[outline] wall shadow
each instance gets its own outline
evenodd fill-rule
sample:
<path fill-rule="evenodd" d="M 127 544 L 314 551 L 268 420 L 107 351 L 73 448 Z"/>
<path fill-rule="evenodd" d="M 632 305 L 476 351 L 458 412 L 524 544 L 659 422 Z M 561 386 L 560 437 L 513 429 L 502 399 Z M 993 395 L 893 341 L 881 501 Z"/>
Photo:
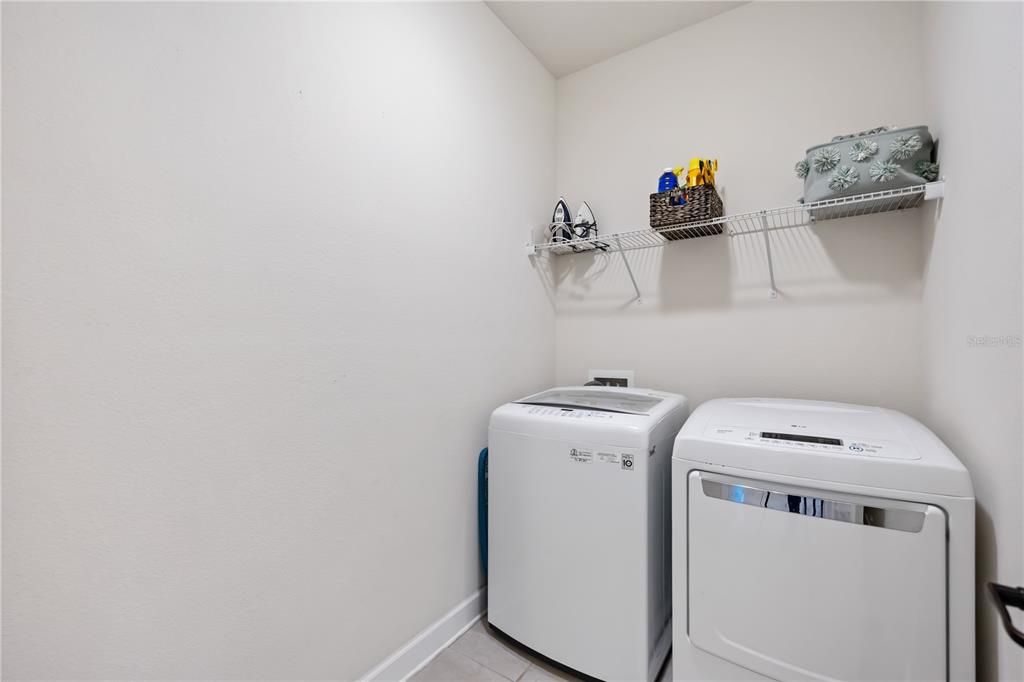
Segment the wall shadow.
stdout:
<path fill-rule="evenodd" d="M 976 509 L 976 659 L 977 680 L 996 680 L 1001 679 L 999 675 L 998 637 L 1006 636 L 1001 630 L 999 619 L 987 590 L 986 583 L 997 575 L 997 559 L 998 555 L 994 523 L 988 511 L 982 504 L 978 503 Z"/>
<path fill-rule="evenodd" d="M 732 297 L 730 245 L 728 236 L 721 235 L 681 240 L 671 243 L 660 249 L 661 255 L 658 283 L 659 307 L 667 311 L 684 309 L 721 308 L 730 305 Z"/>
<path fill-rule="evenodd" d="M 924 268 L 924 251 L 921 247 L 923 224 L 929 213 L 920 208 L 908 212 L 879 214 L 837 219 L 814 224 L 811 229 L 820 244 L 820 248 L 834 266 L 838 275 L 845 281 L 878 285 L 888 291 L 899 292 L 920 286 Z"/>
<path fill-rule="evenodd" d="M 556 257 L 553 270 L 556 289 L 568 284 L 574 287 L 571 296 L 578 299 L 584 298 L 588 292 L 592 291 L 595 285 L 609 268 L 612 258 L 620 258 L 617 254 L 609 253 L 595 250 Z"/>

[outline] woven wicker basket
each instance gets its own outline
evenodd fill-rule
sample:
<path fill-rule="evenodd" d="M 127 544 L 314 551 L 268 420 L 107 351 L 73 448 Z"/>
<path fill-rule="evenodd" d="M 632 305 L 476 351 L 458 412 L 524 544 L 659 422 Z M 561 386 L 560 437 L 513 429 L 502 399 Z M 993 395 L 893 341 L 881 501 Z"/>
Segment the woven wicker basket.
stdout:
<path fill-rule="evenodd" d="M 670 240 L 684 239 L 723 233 L 722 225 L 707 226 L 697 229 L 685 229 L 661 230 L 667 227 L 682 226 L 686 224 L 720 217 L 724 215 L 723 203 L 713 185 L 699 185 L 689 188 L 679 188 L 665 192 L 650 195 L 650 225 Z M 686 204 L 680 205 L 672 205 L 672 201 L 678 201 L 685 191 Z"/>

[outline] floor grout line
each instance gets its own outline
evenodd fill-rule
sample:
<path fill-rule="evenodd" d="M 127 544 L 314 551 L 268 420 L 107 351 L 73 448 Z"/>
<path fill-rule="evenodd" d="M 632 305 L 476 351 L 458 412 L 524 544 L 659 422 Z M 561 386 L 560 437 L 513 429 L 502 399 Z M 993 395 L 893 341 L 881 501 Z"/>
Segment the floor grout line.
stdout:
<path fill-rule="evenodd" d="M 503 679 L 508 680 L 511 682 L 517 682 L 525 673 L 529 668 L 531 664 L 526 660 L 527 668 L 514 679 L 508 677 L 488 666 L 484 663 L 464 654 L 460 654 L 473 661 L 482 667 L 498 675 Z"/>
<path fill-rule="evenodd" d="M 466 659 L 476 664 L 501 678 L 510 682 L 517 682 L 495 670 L 494 670 L 482 662 L 477 660 L 471 656 L 455 651 L 449 647 L 445 650 L 455 655 Z"/>
<path fill-rule="evenodd" d="M 494 669 L 487 665 L 485 661 L 478 660 L 468 653 L 456 652 L 481 666 L 483 668 L 510 682 L 517 682 L 525 673 L 531 665 L 530 661 L 520 656 L 515 652 L 505 647 L 501 647 L 506 651 L 521 661 L 526 664 L 526 668 L 515 678 L 511 678 Z M 501 645 L 485 628 L 483 631 L 476 632 L 494 643 Z M 449 646 L 453 646 L 458 642 L 474 630 L 470 629 Z"/>

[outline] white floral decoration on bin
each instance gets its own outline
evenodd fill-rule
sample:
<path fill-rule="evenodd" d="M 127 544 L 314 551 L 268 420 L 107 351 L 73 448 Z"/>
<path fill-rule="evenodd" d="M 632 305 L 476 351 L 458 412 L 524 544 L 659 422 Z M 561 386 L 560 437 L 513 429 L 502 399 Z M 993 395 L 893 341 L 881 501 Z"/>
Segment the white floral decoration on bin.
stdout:
<path fill-rule="evenodd" d="M 831 176 L 829 182 L 829 188 L 835 191 L 839 191 L 844 190 L 854 185 L 859 179 L 859 174 L 852 166 L 841 166 Z"/>
<path fill-rule="evenodd" d="M 890 159 L 903 160 L 910 158 L 913 154 L 921 149 L 923 145 L 920 135 L 914 134 L 912 135 L 898 136 L 893 139 L 890 148 Z"/>
<path fill-rule="evenodd" d="M 849 153 L 850 158 L 856 162 L 864 162 L 874 156 L 878 151 L 878 143 L 868 140 L 858 140 L 852 144 Z"/>
<path fill-rule="evenodd" d="M 939 165 L 928 161 L 920 161 L 915 164 L 914 169 L 915 174 L 930 182 L 937 180 L 939 175 Z"/>
<path fill-rule="evenodd" d="M 801 179 L 805 179 L 808 175 L 810 170 L 810 164 L 805 160 L 801 160 L 795 164 L 794 169 L 797 177 Z"/>
<path fill-rule="evenodd" d="M 871 178 L 874 182 L 883 183 L 888 182 L 896 178 L 899 172 L 900 168 L 897 164 L 887 161 L 880 160 L 875 162 L 870 166 L 869 173 Z"/>
<path fill-rule="evenodd" d="M 813 160 L 813 169 L 819 173 L 825 173 L 831 170 L 837 166 L 841 157 L 839 150 L 835 147 L 826 147 L 818 150 L 814 153 Z"/>

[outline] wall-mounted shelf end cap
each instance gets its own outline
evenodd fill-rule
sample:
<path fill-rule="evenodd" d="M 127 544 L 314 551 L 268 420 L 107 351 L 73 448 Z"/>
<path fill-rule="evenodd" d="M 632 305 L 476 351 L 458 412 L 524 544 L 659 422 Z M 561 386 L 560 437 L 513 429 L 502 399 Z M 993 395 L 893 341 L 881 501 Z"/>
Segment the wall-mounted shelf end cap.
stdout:
<path fill-rule="evenodd" d="M 944 194 L 945 181 L 944 178 L 937 181 L 929 183 L 924 186 L 925 188 L 924 200 L 931 200 L 943 198 Z"/>

